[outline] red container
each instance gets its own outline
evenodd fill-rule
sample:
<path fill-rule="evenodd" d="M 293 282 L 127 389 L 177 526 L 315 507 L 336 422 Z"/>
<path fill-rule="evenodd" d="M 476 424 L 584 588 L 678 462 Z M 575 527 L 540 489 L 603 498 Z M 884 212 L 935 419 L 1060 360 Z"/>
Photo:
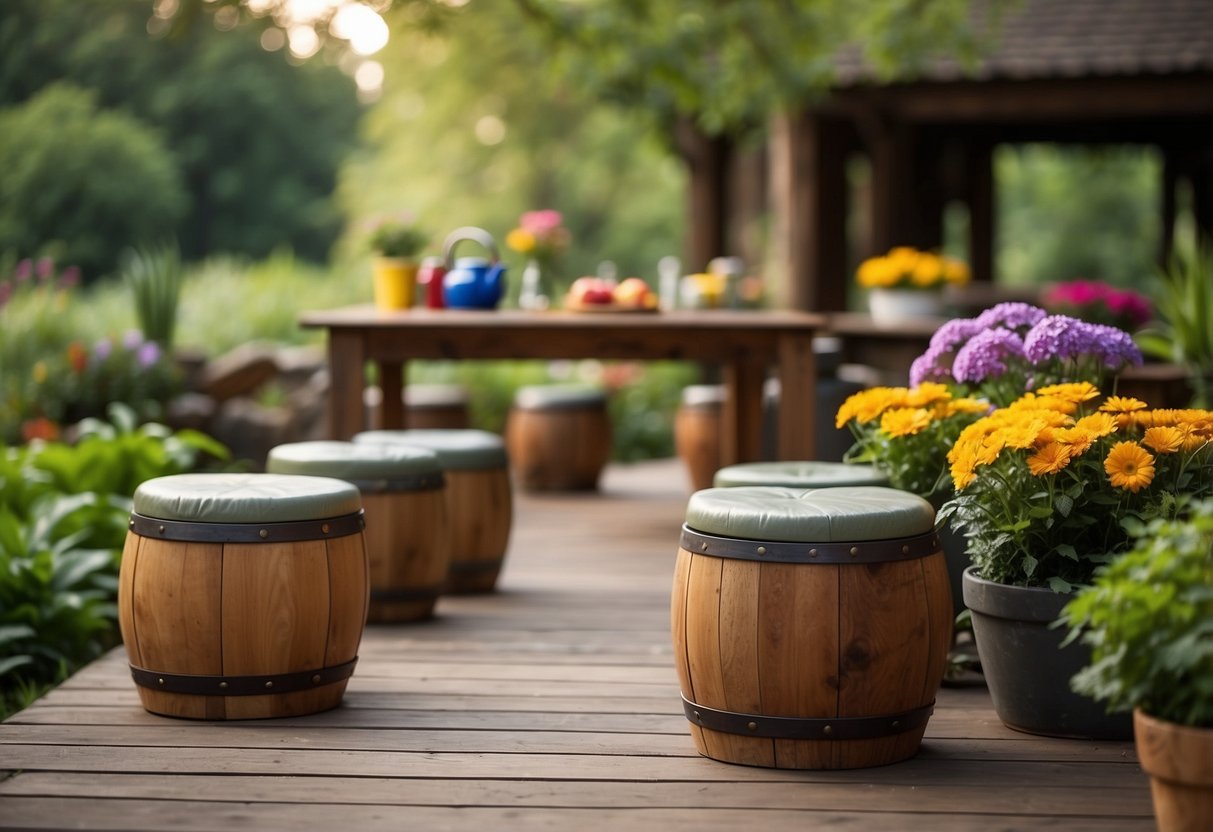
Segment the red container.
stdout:
<path fill-rule="evenodd" d="M 444 278 L 446 271 L 443 259 L 439 257 L 426 257 L 422 262 L 419 268 L 417 279 L 419 284 L 424 287 L 425 297 L 425 305 L 432 309 L 441 309 L 445 307 L 444 296 Z"/>

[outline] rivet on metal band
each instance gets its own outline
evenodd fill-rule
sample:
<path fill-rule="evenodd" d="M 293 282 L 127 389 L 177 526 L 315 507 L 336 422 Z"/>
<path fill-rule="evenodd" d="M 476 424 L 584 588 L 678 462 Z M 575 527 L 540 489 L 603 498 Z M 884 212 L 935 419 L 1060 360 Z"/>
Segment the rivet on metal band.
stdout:
<path fill-rule="evenodd" d="M 340 665 L 291 673 L 253 676 L 219 676 L 174 674 L 162 673 L 131 665 L 130 669 L 133 680 L 138 685 L 171 693 L 198 695 L 238 696 L 263 695 L 269 691 L 276 694 L 306 690 L 343 681 L 352 675 L 357 662 L 356 658 Z"/>
<path fill-rule="evenodd" d="M 137 535 L 184 542 L 222 543 L 239 543 L 290 542 L 347 536 L 361 532 L 366 524 L 362 510 L 356 513 L 335 517 L 304 521 L 263 523 L 214 523 L 160 520 L 135 513 L 130 514 L 130 530 Z"/>
<path fill-rule="evenodd" d="M 776 739 L 824 740 L 837 741 L 881 738 L 901 733 L 924 726 L 933 712 L 934 701 L 924 706 L 907 711 L 892 714 L 862 717 L 807 718 L 757 715 L 720 710 L 693 703 L 683 697 L 684 712 L 688 720 L 698 726 L 719 732 Z"/>
<path fill-rule="evenodd" d="M 714 535 L 698 531 L 684 525 L 680 537 L 680 547 L 689 552 L 721 558 L 786 563 L 875 563 L 903 561 L 927 557 L 940 551 L 939 535 L 933 530 L 918 536 L 866 541 L 824 542 L 757 541 Z"/>

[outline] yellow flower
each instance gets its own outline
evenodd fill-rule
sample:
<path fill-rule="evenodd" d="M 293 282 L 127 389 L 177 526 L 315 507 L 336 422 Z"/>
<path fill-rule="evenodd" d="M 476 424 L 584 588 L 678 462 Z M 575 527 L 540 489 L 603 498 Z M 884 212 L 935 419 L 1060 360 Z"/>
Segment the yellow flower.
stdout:
<path fill-rule="evenodd" d="M 864 261 L 860 266 L 857 272 L 857 280 L 861 286 L 866 288 L 887 287 L 894 285 L 897 281 L 899 276 L 890 261 L 884 257 L 875 257 Z"/>
<path fill-rule="evenodd" d="M 836 427 L 841 428 L 853 419 L 861 424 L 875 421 L 885 411 L 893 407 L 905 406 L 908 391 L 904 388 L 874 387 L 852 395 L 843 404 L 836 415 Z"/>
<path fill-rule="evenodd" d="M 1099 396 L 1100 392 L 1092 383 L 1080 382 L 1056 384 L 1039 388 L 1035 391 L 1037 395 L 1079 403 L 1090 400 Z"/>
<path fill-rule="evenodd" d="M 949 258 L 943 258 L 943 267 L 944 279 L 951 284 L 961 285 L 969 282 L 970 278 L 970 271 L 967 265 L 961 261 Z"/>
<path fill-rule="evenodd" d="M 1095 413 L 1079 418 L 1074 427 L 1090 432 L 1094 438 L 1100 438 L 1114 433 L 1117 428 L 1117 419 L 1106 413 Z"/>
<path fill-rule="evenodd" d="M 1146 403 L 1138 399 L 1131 397 L 1123 397 L 1114 395 L 1108 397 L 1099 408 L 1100 411 L 1110 413 L 1128 413 L 1140 410 L 1144 410 L 1149 407 Z"/>
<path fill-rule="evenodd" d="M 911 280 L 914 285 L 921 287 L 931 287 L 942 280 L 942 266 L 939 256 L 925 252 L 918 255 L 911 270 Z"/>
<path fill-rule="evenodd" d="M 535 250 L 537 242 L 536 238 L 533 232 L 522 228 L 516 228 L 507 233 L 506 239 L 506 243 L 508 247 L 520 253 L 526 254 Z"/>
<path fill-rule="evenodd" d="M 903 408 L 891 409 L 885 412 L 881 419 L 881 430 L 891 437 L 899 437 L 916 434 L 928 427 L 932 420 L 929 412 L 921 408 Z"/>
<path fill-rule="evenodd" d="M 1094 442 L 1097 437 L 1096 433 L 1082 426 L 1076 425 L 1070 428 L 1059 429 L 1053 433 L 1052 438 L 1055 442 L 1068 446 L 1070 450 L 1071 458 L 1081 455 L 1087 451 Z"/>
<path fill-rule="evenodd" d="M 946 415 L 986 413 L 990 408 L 989 403 L 967 397 L 963 397 L 947 402 L 945 407 Z"/>
<path fill-rule="evenodd" d="M 1034 454 L 1026 458 L 1029 469 L 1033 475 L 1038 476 L 1054 473 L 1061 470 L 1067 466 L 1071 458 L 1072 450 L 1070 446 L 1055 442 L 1051 442 L 1041 448 Z"/>
<path fill-rule="evenodd" d="M 935 382 L 923 382 L 908 391 L 905 401 L 907 406 L 914 407 L 922 407 L 933 402 L 950 399 L 950 393 L 946 385 Z"/>
<path fill-rule="evenodd" d="M 1141 439 L 1144 444 L 1157 453 L 1162 454 L 1168 454 L 1177 452 L 1182 448 L 1184 441 L 1184 435 L 1182 431 L 1172 426 L 1158 426 L 1148 428 Z"/>
<path fill-rule="evenodd" d="M 44 384 L 48 375 L 48 370 L 44 361 L 37 361 L 32 369 L 32 376 L 36 384 Z"/>
<path fill-rule="evenodd" d="M 1155 458 L 1147 451 L 1135 442 L 1123 441 L 1113 446 L 1105 459 L 1104 467 L 1113 486 L 1135 493 L 1152 482 L 1155 472 L 1154 464 Z"/>

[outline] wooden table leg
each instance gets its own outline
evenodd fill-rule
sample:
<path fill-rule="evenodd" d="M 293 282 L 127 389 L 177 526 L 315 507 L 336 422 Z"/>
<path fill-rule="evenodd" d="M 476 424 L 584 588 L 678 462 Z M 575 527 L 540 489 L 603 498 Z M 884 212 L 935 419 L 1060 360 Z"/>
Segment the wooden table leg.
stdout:
<path fill-rule="evenodd" d="M 365 374 L 366 350 L 364 334 L 360 331 L 331 329 L 329 333 L 328 352 L 330 383 L 328 406 L 329 435 L 337 439 L 349 439 L 356 433 L 364 429 L 363 391 L 365 384 Z"/>
<path fill-rule="evenodd" d="M 737 361 L 726 364 L 721 370 L 726 391 L 722 412 L 720 456 L 721 466 L 761 460 L 762 455 L 763 411 L 763 386 L 765 379 L 765 368 L 762 364 L 751 361 Z"/>
<path fill-rule="evenodd" d="M 783 460 L 811 460 L 816 458 L 816 361 L 811 337 L 783 336 L 779 345 L 778 377 L 780 381 L 780 402 L 778 418 L 777 458 Z"/>
<path fill-rule="evenodd" d="M 397 430 L 405 428 L 403 397 L 403 382 L 405 367 L 404 362 L 392 362 L 380 361 L 379 366 L 379 385 L 382 391 L 382 400 L 380 412 L 380 425 L 382 429 Z"/>

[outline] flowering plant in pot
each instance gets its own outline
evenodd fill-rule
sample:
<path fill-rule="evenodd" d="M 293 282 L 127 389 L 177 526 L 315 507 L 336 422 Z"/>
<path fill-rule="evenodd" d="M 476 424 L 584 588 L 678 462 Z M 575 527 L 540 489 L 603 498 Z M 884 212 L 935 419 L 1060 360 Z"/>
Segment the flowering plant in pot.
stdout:
<path fill-rule="evenodd" d="M 856 272 L 856 279 L 860 286 L 869 290 L 869 303 L 873 318 L 878 321 L 894 322 L 908 318 L 938 315 L 942 308 L 942 290 L 948 285 L 962 285 L 970 280 L 970 271 L 964 262 L 932 252 L 901 246 L 892 249 L 884 255 L 869 258 L 861 263 Z"/>
<path fill-rule="evenodd" d="M 940 512 L 966 538 L 973 565 L 964 573 L 963 596 L 973 615 L 975 638 L 996 711 L 1007 725 L 1037 734 L 1127 739 L 1131 729 L 1127 718 L 1111 718 L 1063 685 L 1086 661 L 1089 654 L 1074 643 L 1062 650 L 1061 633 L 1052 626 L 1076 586 L 1090 584 L 1096 570 L 1131 546 L 1130 530 L 1156 518 L 1173 518 L 1185 499 L 1213 497 L 1213 413 L 1200 410 L 1159 410 L 1135 399 L 1103 395 L 1093 385 L 1085 382 L 1050 385 L 1036 390 L 966 427 L 948 455 L 956 494 Z"/>
<path fill-rule="evenodd" d="M 1158 518 L 1135 528 L 1133 548 L 1099 571 L 1093 583 L 1064 608 L 1071 639 L 1078 638 L 1091 649 L 1091 662 L 1071 682 L 1075 689 L 1121 711 L 1133 710 L 1138 757 L 1151 779 L 1156 818 L 1161 832 L 1195 832 L 1206 828 L 1213 815 L 1213 501 L 1203 500 L 1187 505 L 1177 521 Z"/>
<path fill-rule="evenodd" d="M 518 226 L 507 233 L 505 240 L 507 247 L 525 256 L 528 261 L 523 271 L 519 304 L 521 308 L 542 309 L 550 305 L 551 293 L 555 291 L 554 283 L 559 257 L 569 246 L 571 235 L 563 223 L 563 215 L 552 208 L 525 212 L 521 215 Z"/>

